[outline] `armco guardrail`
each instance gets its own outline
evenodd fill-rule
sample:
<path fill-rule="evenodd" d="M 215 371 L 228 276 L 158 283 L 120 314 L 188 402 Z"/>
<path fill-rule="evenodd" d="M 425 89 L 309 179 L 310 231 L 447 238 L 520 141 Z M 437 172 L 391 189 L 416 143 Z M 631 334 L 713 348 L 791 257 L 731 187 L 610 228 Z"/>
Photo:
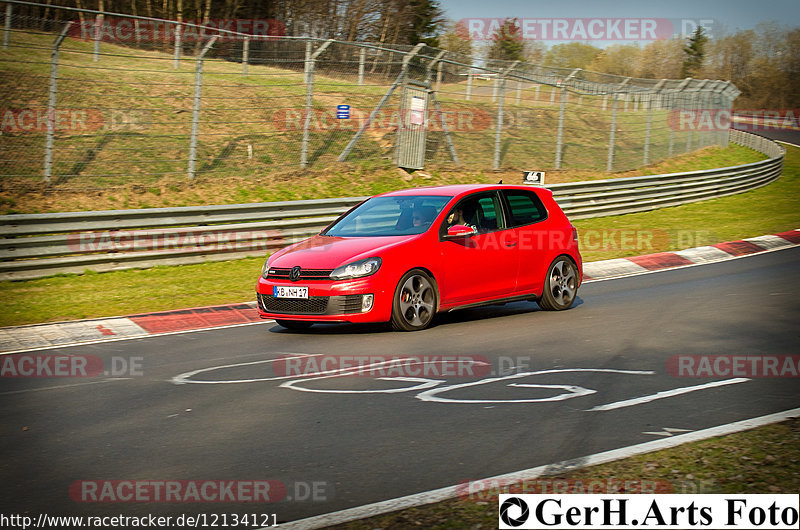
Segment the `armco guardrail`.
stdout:
<path fill-rule="evenodd" d="M 0 216 L 0 279 L 28 279 L 60 273 L 79 273 L 85 270 L 104 271 L 165 265 L 186 264 L 264 255 L 268 251 L 316 233 L 365 197 L 349 198 L 212 206 Z M 767 160 L 739 166 L 692 172 L 549 185 L 556 199 L 572 220 L 645 211 L 744 192 L 770 183 L 781 175 L 785 150 L 779 144 L 759 136 L 739 131 L 731 131 L 731 141 L 750 147 L 767 155 Z"/>

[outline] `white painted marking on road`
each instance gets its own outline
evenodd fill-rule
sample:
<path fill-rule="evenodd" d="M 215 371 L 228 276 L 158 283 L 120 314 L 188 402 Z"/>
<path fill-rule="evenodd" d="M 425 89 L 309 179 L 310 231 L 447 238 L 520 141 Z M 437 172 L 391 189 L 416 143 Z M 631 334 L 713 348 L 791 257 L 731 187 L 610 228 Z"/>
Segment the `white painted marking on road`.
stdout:
<path fill-rule="evenodd" d="M 263 378 L 258 378 L 234 380 L 192 380 L 190 378 L 201 373 L 243 366 L 249 366 L 259 364 L 271 363 L 277 361 L 282 361 L 299 359 L 323 355 L 321 354 L 288 354 L 292 356 L 241 363 L 228 364 L 215 366 L 183 373 L 173 377 L 170 381 L 174 384 L 185 384 L 189 383 L 196 384 L 225 384 L 248 383 L 264 381 L 272 381 L 298 377 L 294 374 L 289 376 L 279 376 Z"/>
<path fill-rule="evenodd" d="M 800 416 L 800 407 L 789 410 L 700 430 L 663 439 L 656 440 L 573 459 L 481 479 L 480 482 L 487 483 L 497 482 L 504 485 L 514 481 L 520 482 L 573 471 L 596 465 L 602 464 L 710 438 L 726 435 L 775 423 Z M 392 499 L 290 522 L 282 523 L 280 528 L 294 530 L 315 530 L 396 511 L 453 499 L 464 493 L 464 484 L 459 484 Z"/>
<path fill-rule="evenodd" d="M 572 385 L 558 385 L 538 384 L 516 383 L 510 383 L 508 387 L 529 388 L 545 388 L 566 390 L 568 392 L 547 398 L 540 399 L 541 402 L 552 401 L 556 401 L 593 394 L 597 392 L 596 390 L 584 388 L 584 387 Z"/>
<path fill-rule="evenodd" d="M 415 397 L 423 401 L 446 403 L 460 403 L 464 404 L 489 403 L 532 403 L 548 401 L 558 401 L 578 397 L 585 394 L 574 393 L 562 394 L 553 397 L 545 398 L 513 399 L 452 399 L 438 396 L 444 392 L 502 381 L 538 375 L 560 373 L 587 372 L 616 373 L 638 375 L 655 375 L 654 371 L 623 370 L 611 369 L 577 368 L 572 369 L 554 369 L 529 372 L 525 372 L 499 377 L 490 378 L 454 385 L 426 390 Z"/>
<path fill-rule="evenodd" d="M 0 395 L 9 395 L 27 393 L 51 390 L 55 390 L 74 387 L 103 383 L 118 381 L 128 380 L 133 378 L 109 378 L 104 380 L 90 381 L 71 384 L 42 387 L 27 389 L 12 391 L 0 392 Z"/>
<path fill-rule="evenodd" d="M 414 386 L 377 390 L 342 390 L 320 389 L 305 388 L 297 385 L 297 383 L 320 380 L 332 377 L 339 377 L 342 375 L 333 375 L 331 376 L 319 377 L 308 379 L 299 379 L 292 381 L 286 381 L 279 386 L 305 392 L 339 394 L 387 394 L 407 392 L 428 389 L 436 386 L 443 381 L 424 378 L 408 377 L 383 377 L 375 379 L 389 381 L 416 382 L 420 384 Z M 344 374 L 348 376 L 353 374 Z"/>
<path fill-rule="evenodd" d="M 691 430 L 686 429 L 672 428 L 666 427 L 661 431 L 651 431 L 643 432 L 642 434 L 654 435 L 668 437 L 672 437 L 675 433 L 686 432 L 691 432 Z"/>
<path fill-rule="evenodd" d="M 668 398 L 696 391 L 745 382 L 751 380 L 747 378 L 736 378 L 728 380 L 718 381 L 709 383 L 659 392 L 655 394 L 649 395 L 597 406 L 587 411 L 603 411 L 612 410 L 648 403 L 656 400 Z"/>

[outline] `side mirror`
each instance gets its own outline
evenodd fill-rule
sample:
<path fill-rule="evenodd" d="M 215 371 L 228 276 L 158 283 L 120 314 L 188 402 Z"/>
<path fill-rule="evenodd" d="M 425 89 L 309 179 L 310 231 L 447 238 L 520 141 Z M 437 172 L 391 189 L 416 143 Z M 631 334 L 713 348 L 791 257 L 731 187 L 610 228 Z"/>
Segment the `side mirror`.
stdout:
<path fill-rule="evenodd" d="M 457 224 L 448 228 L 446 237 L 451 238 L 464 237 L 473 235 L 477 233 L 477 230 L 473 228 L 463 225 Z"/>

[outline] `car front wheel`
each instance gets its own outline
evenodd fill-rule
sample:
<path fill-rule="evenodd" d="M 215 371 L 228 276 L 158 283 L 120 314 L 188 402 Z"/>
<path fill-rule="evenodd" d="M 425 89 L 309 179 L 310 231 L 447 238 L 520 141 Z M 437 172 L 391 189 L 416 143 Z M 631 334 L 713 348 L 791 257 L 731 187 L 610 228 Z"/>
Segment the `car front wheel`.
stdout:
<path fill-rule="evenodd" d="M 411 331 L 422 330 L 429 326 L 435 314 L 437 306 L 438 294 L 435 282 L 429 274 L 419 269 L 415 269 L 406 273 L 399 282 L 395 291 L 393 302 L 391 324 L 394 329 L 400 331 Z"/>
<path fill-rule="evenodd" d="M 576 298 L 579 278 L 577 269 L 573 262 L 568 258 L 564 256 L 560 256 L 549 267 L 542 295 L 538 302 L 541 308 L 545 310 L 564 310 L 569 308 L 573 303 Z"/>

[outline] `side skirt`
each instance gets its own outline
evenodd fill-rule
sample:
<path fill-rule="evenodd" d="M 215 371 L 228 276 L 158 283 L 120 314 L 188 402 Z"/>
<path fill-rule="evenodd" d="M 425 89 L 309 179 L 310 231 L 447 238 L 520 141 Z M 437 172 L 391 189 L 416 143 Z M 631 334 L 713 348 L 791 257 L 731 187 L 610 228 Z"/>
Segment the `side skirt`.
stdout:
<path fill-rule="evenodd" d="M 517 295 L 510 297 L 495 299 L 472 303 L 455 306 L 446 310 L 446 312 L 451 312 L 457 310 L 477 307 L 509 303 L 513 302 L 526 300 L 535 302 L 538 301 L 539 297 L 531 293 L 532 294 L 521 295 Z"/>

